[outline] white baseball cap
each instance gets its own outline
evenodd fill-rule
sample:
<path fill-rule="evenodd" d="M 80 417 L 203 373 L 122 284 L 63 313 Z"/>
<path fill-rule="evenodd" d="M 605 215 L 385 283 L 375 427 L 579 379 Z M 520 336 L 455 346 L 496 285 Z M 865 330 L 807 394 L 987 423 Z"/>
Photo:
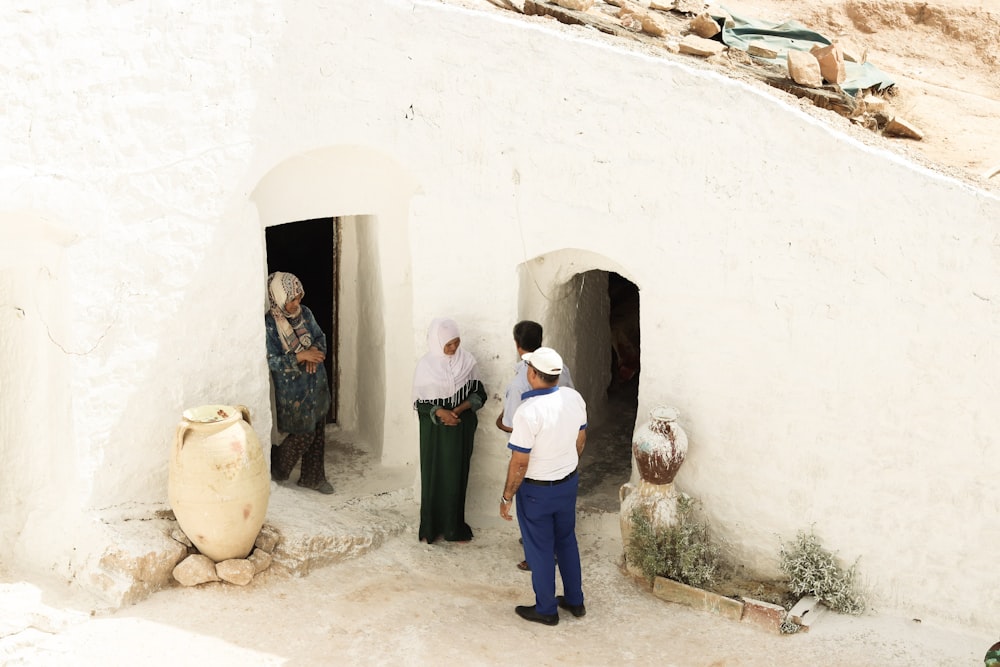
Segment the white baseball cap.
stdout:
<path fill-rule="evenodd" d="M 563 361 L 561 357 L 554 349 L 546 347 L 539 347 L 533 352 L 526 353 L 522 355 L 522 359 L 524 360 L 539 372 L 549 375 L 559 375 L 563 367 Z"/>

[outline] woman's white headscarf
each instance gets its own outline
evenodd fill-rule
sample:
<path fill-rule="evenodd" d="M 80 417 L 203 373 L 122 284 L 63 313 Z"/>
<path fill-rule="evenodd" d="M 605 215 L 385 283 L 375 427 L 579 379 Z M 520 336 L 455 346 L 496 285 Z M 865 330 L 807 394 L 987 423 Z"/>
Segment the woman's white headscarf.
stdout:
<path fill-rule="evenodd" d="M 458 327 L 454 320 L 446 318 L 436 318 L 431 323 L 427 336 L 428 351 L 420 360 L 415 370 L 412 394 L 413 401 L 426 400 L 448 399 L 458 394 L 457 402 L 463 401 L 471 390 L 473 381 L 479 380 L 477 363 L 474 357 L 460 346 L 453 355 L 445 355 L 444 348 L 449 341 L 459 337 Z"/>
<path fill-rule="evenodd" d="M 304 289 L 300 281 L 295 275 L 285 272 L 274 272 L 268 276 L 267 284 L 268 288 L 269 312 L 274 318 L 281 340 L 284 352 L 298 352 L 308 349 L 312 344 L 312 338 L 305 326 L 303 320 L 301 307 L 296 315 L 292 315 L 285 309 L 288 301 L 300 295 L 304 296 Z"/>

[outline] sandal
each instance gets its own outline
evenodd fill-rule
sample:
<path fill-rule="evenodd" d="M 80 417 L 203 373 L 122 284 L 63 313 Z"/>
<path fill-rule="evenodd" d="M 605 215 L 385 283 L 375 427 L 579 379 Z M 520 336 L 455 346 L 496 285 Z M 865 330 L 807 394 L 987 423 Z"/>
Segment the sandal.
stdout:
<path fill-rule="evenodd" d="M 517 568 L 523 571 L 527 571 L 530 572 L 531 570 L 530 566 L 526 560 L 522 560 L 521 562 L 517 564 Z"/>

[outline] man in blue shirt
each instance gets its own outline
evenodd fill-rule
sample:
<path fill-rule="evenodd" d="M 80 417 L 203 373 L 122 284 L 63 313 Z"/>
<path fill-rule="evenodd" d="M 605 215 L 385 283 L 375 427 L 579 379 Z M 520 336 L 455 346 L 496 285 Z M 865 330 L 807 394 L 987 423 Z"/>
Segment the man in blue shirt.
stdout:
<path fill-rule="evenodd" d="M 521 395 L 531 390 L 527 380 L 527 364 L 523 359 L 524 354 L 534 351 L 542 346 L 543 328 L 539 323 L 528 320 L 524 320 L 517 323 L 513 329 L 513 336 L 519 361 L 515 368 L 515 376 L 506 388 L 503 411 L 497 416 L 496 425 L 500 430 L 510 433 L 512 429 L 514 415 L 521 402 Z M 558 385 L 575 388 L 569 369 L 565 365 L 558 377 Z"/>

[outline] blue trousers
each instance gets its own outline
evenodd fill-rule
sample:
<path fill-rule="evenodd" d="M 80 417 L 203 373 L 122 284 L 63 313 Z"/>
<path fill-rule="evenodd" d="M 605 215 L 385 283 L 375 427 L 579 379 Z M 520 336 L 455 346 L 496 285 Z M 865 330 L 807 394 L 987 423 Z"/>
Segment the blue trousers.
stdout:
<path fill-rule="evenodd" d="M 516 512 L 523 540 L 525 558 L 530 566 L 537 613 L 549 615 L 557 613 L 555 570 L 557 558 L 563 585 L 563 595 L 569 605 L 584 605 L 581 569 L 577 539 L 575 534 L 576 502 L 579 478 L 577 473 L 570 480 L 554 486 L 542 486 L 523 483 L 517 491 Z"/>

